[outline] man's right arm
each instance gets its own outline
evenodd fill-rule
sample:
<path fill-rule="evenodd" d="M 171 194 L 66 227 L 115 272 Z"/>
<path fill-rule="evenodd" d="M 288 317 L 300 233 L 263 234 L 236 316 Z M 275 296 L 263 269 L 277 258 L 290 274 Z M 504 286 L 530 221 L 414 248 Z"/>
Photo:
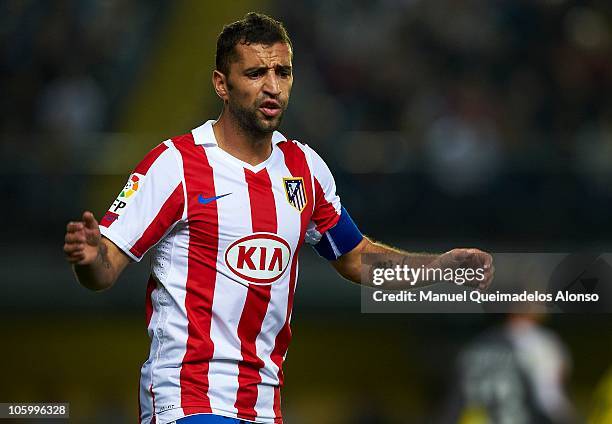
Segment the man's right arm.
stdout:
<path fill-rule="evenodd" d="M 87 211 L 83 213 L 82 221 L 75 221 L 68 223 L 65 238 L 64 251 L 67 261 L 71 263 L 77 280 L 85 287 L 92 290 L 98 291 L 110 288 L 124 269 L 130 262 L 130 258 L 108 239 L 101 236 L 98 223 L 92 213 Z"/>

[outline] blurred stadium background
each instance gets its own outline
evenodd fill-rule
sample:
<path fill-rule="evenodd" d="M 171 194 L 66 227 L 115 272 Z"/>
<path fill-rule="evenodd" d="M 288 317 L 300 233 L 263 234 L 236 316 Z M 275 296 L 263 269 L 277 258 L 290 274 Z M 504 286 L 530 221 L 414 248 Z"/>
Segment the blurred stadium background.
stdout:
<path fill-rule="evenodd" d="M 507 0 L 249 1 L 69 0 L 55 1 L 2 0 L 0 6 L 0 184 L 2 190 L 0 264 L 5 273 L 1 301 L 0 402 L 71 401 L 72 423 L 135 423 L 138 376 L 149 346 L 143 323 L 146 263 L 131 267 L 112 290 L 95 295 L 76 285 L 61 252 L 65 223 L 88 207 L 100 217 L 122 187 L 132 166 L 154 145 L 216 116 L 221 108 L 210 86 L 215 39 L 224 24 L 240 18 L 249 10 L 262 11 L 284 21 L 294 42 L 295 85 L 283 132 L 315 147 L 334 171 L 342 200 L 365 233 L 407 249 L 443 251 L 458 245 L 473 245 L 494 251 L 572 251 L 584 249 L 610 251 L 612 196 L 612 3 L 607 1 Z M 426 423 L 432 420 L 449 385 L 454 358 L 462 347 L 496 319 L 490 316 L 416 315 L 361 315 L 359 289 L 343 281 L 309 250 L 302 254 L 302 270 L 293 321 L 294 339 L 288 356 L 283 404 L 287 423 Z M 569 395 L 583 417 L 591 416 L 597 403 L 594 394 L 612 363 L 612 317 L 608 315 L 554 315 L 545 323 L 563 339 L 574 361 L 568 384 Z M 611 384 L 598 390 L 610 397 Z"/>

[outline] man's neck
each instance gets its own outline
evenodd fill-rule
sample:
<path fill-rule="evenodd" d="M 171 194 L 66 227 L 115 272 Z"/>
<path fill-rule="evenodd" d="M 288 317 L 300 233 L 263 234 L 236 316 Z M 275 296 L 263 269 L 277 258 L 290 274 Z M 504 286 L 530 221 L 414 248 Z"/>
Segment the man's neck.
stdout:
<path fill-rule="evenodd" d="M 248 133 L 243 130 L 234 119 L 229 116 L 227 111 L 223 111 L 217 122 L 213 124 L 213 130 L 218 144 L 221 149 L 240 160 L 254 166 L 263 162 L 270 156 L 272 149 L 272 133 L 264 134 L 260 137 Z"/>

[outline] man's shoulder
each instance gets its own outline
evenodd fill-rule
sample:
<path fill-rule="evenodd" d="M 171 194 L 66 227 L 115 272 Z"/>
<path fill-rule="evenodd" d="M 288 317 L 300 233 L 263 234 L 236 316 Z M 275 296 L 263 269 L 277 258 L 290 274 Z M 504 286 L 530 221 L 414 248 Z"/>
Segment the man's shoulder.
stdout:
<path fill-rule="evenodd" d="M 191 131 L 188 132 L 183 134 L 182 134 L 174 136 L 165 141 L 165 144 L 169 142 L 177 146 L 180 145 L 184 146 L 188 145 L 192 145 L 196 143 L 195 142 L 193 135 Z"/>
<path fill-rule="evenodd" d="M 305 156 L 310 157 L 315 151 L 308 144 L 300 142 L 297 139 L 288 138 L 274 142 L 276 145 L 283 150 L 285 154 Z"/>

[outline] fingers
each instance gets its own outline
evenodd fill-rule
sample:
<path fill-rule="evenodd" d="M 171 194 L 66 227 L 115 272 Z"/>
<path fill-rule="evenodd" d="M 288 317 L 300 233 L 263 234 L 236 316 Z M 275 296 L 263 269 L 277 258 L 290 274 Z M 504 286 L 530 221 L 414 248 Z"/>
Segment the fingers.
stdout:
<path fill-rule="evenodd" d="M 68 256 L 66 256 L 66 260 L 71 264 L 79 264 L 85 259 L 85 255 L 81 253 L 82 254 L 76 254 Z"/>
<path fill-rule="evenodd" d="M 481 266 L 484 271 L 484 277 L 483 281 L 479 282 L 478 287 L 479 290 L 487 290 L 493 280 L 495 269 L 493 265 L 493 259 L 491 255 L 485 252 L 479 251 L 479 266 Z"/>
<path fill-rule="evenodd" d="M 85 211 L 82 216 L 82 221 L 72 221 L 67 224 L 66 231 L 71 232 L 79 231 L 85 229 L 94 229 L 98 228 L 98 223 L 94 216 L 92 212 L 88 211 Z"/>
<path fill-rule="evenodd" d="M 493 280 L 495 271 L 495 268 L 492 264 L 489 269 L 485 271 L 485 275 L 483 280 L 479 282 L 477 288 L 482 291 L 484 291 L 488 289 L 491 284 Z"/>
<path fill-rule="evenodd" d="M 84 243 L 86 239 L 85 238 L 84 227 L 82 222 L 69 222 L 66 227 L 65 242 L 65 246 L 73 247 L 72 246 Z"/>
<path fill-rule="evenodd" d="M 98 223 L 94 216 L 92 212 L 88 211 L 85 211 L 82 216 L 82 219 L 84 224 L 86 228 L 91 229 L 97 229 L 98 227 Z"/>
<path fill-rule="evenodd" d="M 74 244 L 85 243 L 86 239 L 85 235 L 83 231 L 77 231 L 73 232 L 67 232 L 65 236 L 65 243 L 68 244 Z"/>
<path fill-rule="evenodd" d="M 477 266 L 482 267 L 485 269 L 489 269 L 492 264 L 492 256 L 489 254 L 478 249 L 469 248 L 471 249 L 453 249 L 453 259 L 463 265 L 468 266 Z"/>
<path fill-rule="evenodd" d="M 493 260 L 492 256 L 488 253 L 481 251 L 477 249 L 466 249 L 472 251 L 473 257 L 470 265 L 477 268 L 481 268 L 484 276 L 475 286 L 480 290 L 487 290 L 493 280 L 494 273 Z"/>
<path fill-rule="evenodd" d="M 67 258 L 79 256 L 83 256 L 84 254 L 84 250 L 83 245 L 75 244 L 65 244 L 63 249 L 65 254 Z"/>
<path fill-rule="evenodd" d="M 76 222 L 72 221 L 68 223 L 66 229 L 67 233 L 71 233 L 82 230 L 83 228 L 83 223 L 81 222 Z"/>
<path fill-rule="evenodd" d="M 93 214 L 89 211 L 85 211 L 82 216 L 82 221 L 70 221 L 66 226 L 66 231 L 64 239 L 63 251 L 66 260 L 72 264 L 77 264 L 82 265 L 86 263 L 90 263 L 96 256 L 101 237 L 98 223 Z"/>
<path fill-rule="evenodd" d="M 66 242 L 63 247 L 64 254 L 67 261 L 71 263 L 77 263 L 85 258 L 84 243 L 74 242 Z"/>
<path fill-rule="evenodd" d="M 451 251 L 453 259 L 456 263 L 456 267 L 462 267 L 474 269 L 480 268 L 483 276 L 477 280 L 472 282 L 471 286 L 475 287 L 480 290 L 487 290 L 493 281 L 495 269 L 493 265 L 493 259 L 490 254 L 478 249 L 470 248 L 465 249 L 455 249 Z"/>
<path fill-rule="evenodd" d="M 67 261 L 73 264 L 78 262 L 84 259 L 85 255 L 84 251 L 86 239 L 84 223 L 80 221 L 72 221 L 67 224 L 63 248 L 64 255 Z"/>
<path fill-rule="evenodd" d="M 492 265 L 493 259 L 491 255 L 485 252 L 479 251 L 475 255 L 477 264 L 486 270 L 490 269 Z"/>
<path fill-rule="evenodd" d="M 451 251 L 453 260 L 461 264 L 469 261 L 473 258 L 475 253 L 474 250 L 476 249 L 454 249 Z"/>

